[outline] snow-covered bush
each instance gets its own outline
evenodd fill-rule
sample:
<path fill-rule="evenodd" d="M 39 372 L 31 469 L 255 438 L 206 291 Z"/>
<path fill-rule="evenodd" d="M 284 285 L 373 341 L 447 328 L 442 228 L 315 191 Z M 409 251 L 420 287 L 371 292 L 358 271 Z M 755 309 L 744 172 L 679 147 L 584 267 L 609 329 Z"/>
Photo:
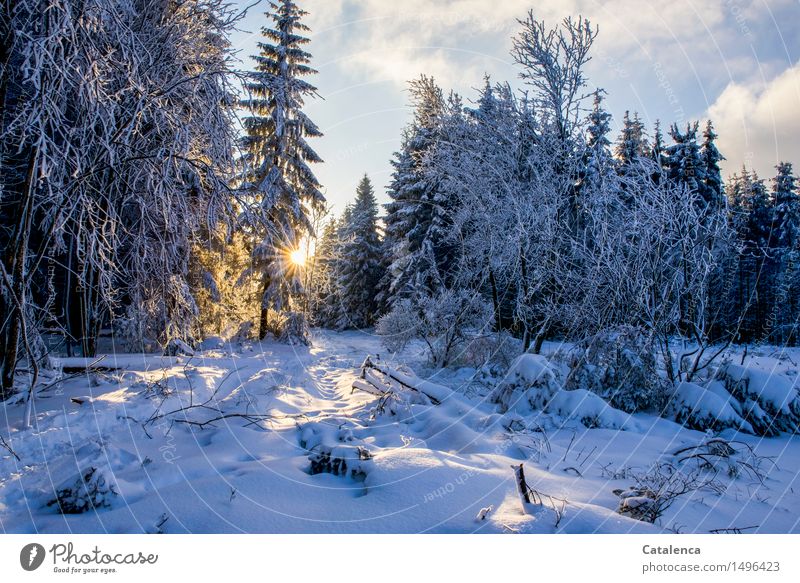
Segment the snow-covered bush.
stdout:
<path fill-rule="evenodd" d="M 107 478 L 105 474 L 94 467 L 90 467 L 74 480 L 69 482 L 56 491 L 56 498 L 48 502 L 48 506 L 56 506 L 59 512 L 63 514 L 78 514 L 111 506 L 113 499 L 118 495 L 115 484 Z"/>
<path fill-rule="evenodd" d="M 475 367 L 480 367 L 487 365 L 506 371 L 520 352 L 521 342 L 506 331 L 478 336 L 470 339 L 464 343 L 463 349 L 459 351 L 454 363 L 462 366 Z"/>
<path fill-rule="evenodd" d="M 499 404 L 502 412 L 520 408 L 532 410 L 543 410 L 561 386 L 551 365 L 543 355 L 523 354 L 514 361 L 508 371 L 504 380 L 497 388 L 491 396 L 492 401 Z"/>
<path fill-rule="evenodd" d="M 658 374 L 655 352 L 651 339 L 643 330 L 630 326 L 621 326 L 605 330 L 580 343 L 565 356 L 571 370 L 565 382 L 565 389 L 587 389 L 597 394 L 615 407 L 628 412 L 661 409 L 666 402 L 668 395 L 667 384 Z"/>
<path fill-rule="evenodd" d="M 278 331 L 277 338 L 281 341 L 291 344 L 301 344 L 308 345 L 310 344 L 308 324 L 304 314 L 297 312 L 287 312 L 283 320 L 281 328 Z"/>
<path fill-rule="evenodd" d="M 720 383 L 716 382 L 706 387 L 701 386 L 694 383 L 684 382 L 677 386 L 666 409 L 666 416 L 689 428 L 703 431 L 707 430 L 720 431 L 727 428 L 732 428 L 753 433 L 753 426 L 742 418 L 740 405 Z"/>
<path fill-rule="evenodd" d="M 195 355 L 194 349 L 185 342 L 179 338 L 174 338 L 168 342 L 164 350 L 164 356 L 178 356 L 180 355 L 191 356 Z"/>
<path fill-rule="evenodd" d="M 391 311 L 380 319 L 376 329 L 387 349 L 393 352 L 401 350 L 412 340 L 421 339 L 427 346 L 432 365 L 439 367 L 447 366 L 459 357 L 460 352 L 476 333 L 492 324 L 492 307 L 477 295 L 465 290 L 444 290 L 434 295 L 423 294 L 411 299 L 400 300 Z"/>
<path fill-rule="evenodd" d="M 549 414 L 563 421 L 577 421 L 587 427 L 601 427 L 615 429 L 627 429 L 635 424 L 628 414 L 611 406 L 599 396 L 584 389 L 564 390 L 558 378 L 558 371 L 543 355 L 523 354 L 516 359 L 510 368 L 504 380 L 494 391 L 491 396 L 492 401 L 499 404 L 502 412 L 515 411 L 522 413 L 541 411 Z"/>
<path fill-rule="evenodd" d="M 626 489 L 617 489 L 612 492 L 620 498 L 618 512 L 631 518 L 650 523 L 655 523 L 672 505 L 680 496 L 708 487 L 715 488 L 715 482 L 710 478 L 703 478 L 698 470 L 694 470 L 686 472 L 667 462 L 653 464 L 646 472 L 634 474 L 636 484 Z"/>
<path fill-rule="evenodd" d="M 299 344 L 310 345 L 308 324 L 305 315 L 299 312 L 278 312 L 274 310 L 269 310 L 269 317 L 265 326 L 266 333 L 279 341 L 291 344 Z"/>
<path fill-rule="evenodd" d="M 732 363 L 726 363 L 717 371 L 717 379 L 723 382 L 726 390 L 741 403 L 741 415 L 752 427 L 757 435 L 774 436 L 782 431 L 797 432 L 800 427 L 800 395 L 792 380 L 779 373 L 753 369 Z"/>
<path fill-rule="evenodd" d="M 760 483 L 764 482 L 770 467 L 774 467 L 774 462 L 769 458 L 757 455 L 751 446 L 741 441 L 729 440 L 709 436 L 697 445 L 682 447 L 673 453 L 677 464 L 687 464 L 700 470 L 707 470 L 714 475 L 724 474 L 733 479 L 743 476 L 756 480 Z"/>

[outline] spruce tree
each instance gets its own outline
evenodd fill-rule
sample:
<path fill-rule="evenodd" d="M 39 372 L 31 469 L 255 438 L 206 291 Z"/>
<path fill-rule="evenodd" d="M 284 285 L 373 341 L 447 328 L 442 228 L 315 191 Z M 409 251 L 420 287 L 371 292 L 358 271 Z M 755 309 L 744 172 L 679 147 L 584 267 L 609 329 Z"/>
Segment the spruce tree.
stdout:
<path fill-rule="evenodd" d="M 716 147 L 715 141 L 718 136 L 714 131 L 712 122 L 708 120 L 703 134 L 704 140 L 700 152 L 702 163 L 702 181 L 700 185 L 700 192 L 707 205 L 712 208 L 721 208 L 724 203 L 723 184 L 719 162 L 725 159 Z"/>
<path fill-rule="evenodd" d="M 411 91 L 415 106 L 415 120 L 405 129 L 401 148 L 391 163 L 394 168 L 388 194 L 392 200 L 386 205 L 387 215 L 385 219 L 387 244 L 390 255 L 390 266 L 382 287 L 383 300 L 390 306 L 399 298 L 412 296 L 421 291 L 431 292 L 442 287 L 444 279 L 439 267 L 447 267 L 442 259 L 441 248 L 442 241 L 431 236 L 436 217 L 447 211 L 440 206 L 439 193 L 440 186 L 436 178 L 426 171 L 425 160 L 440 139 L 441 122 L 445 107 L 445 100 L 441 90 L 430 77 L 423 76 L 411 83 Z"/>
<path fill-rule="evenodd" d="M 663 136 L 660 124 L 660 120 L 656 120 L 654 127 L 653 142 L 650 151 L 650 156 L 655 164 L 655 168 L 651 179 L 656 183 L 660 182 L 667 169 L 667 161 Z"/>
<path fill-rule="evenodd" d="M 275 331 L 275 324 L 270 322 L 270 313 L 285 311 L 291 307 L 291 297 L 302 292 L 296 266 L 292 265 L 289 256 L 313 230 L 306 208 L 312 205 L 321 206 L 325 199 L 309 164 L 321 162 L 320 158 L 308 144 L 305 138 L 322 136 L 321 132 L 302 110 L 305 98 L 316 95 L 316 88 L 301 78 L 317 72 L 309 66 L 311 55 L 303 49 L 310 40 L 301 34 L 310 30 L 300 20 L 308 13 L 298 8 L 291 0 L 270 2 L 270 11 L 266 13 L 274 26 L 261 28 L 265 41 L 258 44 L 260 54 L 254 57 L 256 70 L 248 75 L 249 79 L 245 86 L 251 97 L 241 102 L 253 114 L 244 121 L 247 134 L 243 141 L 247 166 L 242 187 L 249 197 L 252 206 L 244 216 L 253 232 L 252 269 L 261 277 L 261 299 L 259 325 L 259 335 L 262 339 L 270 330 Z"/>
<path fill-rule="evenodd" d="M 340 297 L 341 310 L 336 326 L 341 329 L 369 327 L 375 323 L 378 309 L 376 296 L 381 276 L 381 242 L 378 227 L 378 209 L 372 184 L 366 173 L 357 187 L 356 198 L 348 214 L 346 223 L 342 228 L 343 233 L 337 278 L 337 291 Z"/>
<path fill-rule="evenodd" d="M 338 285 L 337 273 L 340 263 L 341 242 L 339 237 L 340 227 L 340 221 L 336 219 L 331 219 L 324 225 L 321 235 L 317 241 L 311 268 L 312 272 L 310 291 L 310 315 L 313 325 L 329 328 L 336 326 L 341 312 L 341 300 Z"/>
<path fill-rule="evenodd" d="M 791 250 L 797 248 L 800 243 L 800 199 L 798 195 L 796 184 L 796 178 L 793 174 L 792 163 L 782 162 L 776 166 L 777 174 L 773 181 L 772 195 L 775 209 L 775 247 Z"/>
<path fill-rule="evenodd" d="M 635 112 L 632 119 L 626 110 L 623 120 L 623 125 L 621 133 L 615 149 L 615 154 L 622 170 L 625 171 L 626 167 L 636 162 L 638 158 L 643 157 L 647 154 L 649 147 L 645 133 L 644 125 L 639 118 L 638 113 Z"/>
<path fill-rule="evenodd" d="M 667 177 L 677 183 L 686 185 L 688 189 L 694 192 L 700 192 L 705 178 L 703 161 L 700 154 L 700 148 L 697 142 L 697 132 L 699 123 L 695 122 L 694 124 L 687 124 L 686 132 L 681 132 L 676 123 L 671 126 L 670 135 L 675 143 L 666 149 L 667 159 Z"/>
<path fill-rule="evenodd" d="M 776 166 L 777 174 L 772 182 L 772 196 L 774 208 L 774 221 L 775 231 L 774 242 L 775 248 L 773 252 L 777 263 L 778 274 L 776 278 L 775 325 L 771 335 L 772 342 L 787 344 L 797 344 L 797 328 L 800 321 L 800 202 L 791 163 L 781 162 Z"/>
<path fill-rule="evenodd" d="M 601 185 L 612 167 L 612 161 L 610 148 L 611 143 L 608 137 L 610 130 L 611 114 L 604 110 L 602 104 L 603 97 L 601 91 L 596 91 L 592 110 L 588 118 L 586 149 L 584 159 L 583 180 L 591 184 Z"/>

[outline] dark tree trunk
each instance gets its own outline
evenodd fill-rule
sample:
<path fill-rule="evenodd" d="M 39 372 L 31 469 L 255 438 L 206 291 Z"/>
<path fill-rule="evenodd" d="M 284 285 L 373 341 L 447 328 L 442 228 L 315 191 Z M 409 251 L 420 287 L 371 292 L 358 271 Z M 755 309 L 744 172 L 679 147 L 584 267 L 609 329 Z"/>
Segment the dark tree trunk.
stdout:
<path fill-rule="evenodd" d="M 502 330 L 502 317 L 497 286 L 496 279 L 493 271 L 490 267 L 489 272 L 489 280 L 491 288 L 493 306 L 494 308 L 494 331 L 498 332 Z"/>
<path fill-rule="evenodd" d="M 24 196 L 19 206 L 20 221 L 9 246 L 9 253 L 4 260 L 6 272 L 10 275 L 10 289 L 6 290 L 7 298 L 3 303 L 8 313 L 2 314 L 6 323 L 6 328 L 2 337 L 3 343 L 0 359 L 0 398 L 4 399 L 8 397 L 13 386 L 22 325 L 22 318 L 26 317 L 22 311 L 26 285 L 25 270 L 33 210 L 33 187 L 37 153 L 34 149 L 30 154 L 22 191 Z"/>

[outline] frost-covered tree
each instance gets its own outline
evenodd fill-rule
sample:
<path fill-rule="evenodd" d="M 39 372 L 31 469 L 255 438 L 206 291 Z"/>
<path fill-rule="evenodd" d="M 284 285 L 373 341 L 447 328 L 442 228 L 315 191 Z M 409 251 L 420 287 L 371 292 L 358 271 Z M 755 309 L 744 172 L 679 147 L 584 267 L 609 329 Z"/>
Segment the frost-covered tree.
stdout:
<path fill-rule="evenodd" d="M 381 268 L 381 242 L 378 223 L 378 209 L 372 184 L 365 174 L 357 188 L 355 200 L 347 213 L 346 222 L 341 228 L 337 276 L 338 283 L 337 288 L 341 310 L 336 324 L 340 329 L 370 327 L 376 321 L 378 308 L 377 301 L 378 286 L 382 275 Z"/>
<path fill-rule="evenodd" d="M 128 70 L 116 71 L 118 84 L 149 88 L 151 98 L 143 100 L 126 90 L 120 110 L 125 112 L 120 123 L 133 119 L 120 138 L 113 133 L 110 139 L 122 139 L 131 162 L 124 168 L 116 168 L 113 192 L 120 197 L 115 201 L 115 216 L 103 226 L 113 230 L 116 218 L 123 227 L 116 260 L 128 305 L 116 323 L 134 345 L 151 338 L 163 347 L 173 339 L 192 340 L 197 332 L 198 307 L 189 282 L 191 250 L 202 234 L 231 217 L 232 211 L 228 182 L 232 168 L 233 125 L 231 115 L 233 102 L 229 81 L 231 55 L 227 36 L 236 22 L 223 1 L 192 0 L 176 5 L 164 0 L 147 0 L 136 16 L 140 25 L 127 52 L 143 55 Z"/>
<path fill-rule="evenodd" d="M 546 144 L 554 150 L 556 167 L 552 178 L 558 179 L 557 196 L 564 199 L 565 208 L 561 211 L 575 236 L 578 230 L 580 202 L 574 185 L 579 164 L 575 157 L 579 150 L 576 145 L 584 113 L 583 103 L 590 96 L 583 92 L 587 83 L 585 66 L 591 60 L 590 51 L 598 32 L 585 17 L 566 18 L 556 27 L 548 29 L 544 22 L 536 19 L 531 9 L 526 19 L 518 21 L 523 28 L 513 39 L 512 57 L 522 68 L 520 76 L 531 90 L 531 98 L 540 120 L 542 131 L 549 134 Z"/>
<path fill-rule="evenodd" d="M 311 321 L 314 325 L 328 328 L 335 328 L 341 315 L 341 297 L 339 290 L 338 272 L 341 254 L 340 225 L 341 219 L 330 218 L 321 229 L 321 234 L 317 239 L 311 267 L 310 287 L 307 291 L 309 295 L 309 314 Z"/>
<path fill-rule="evenodd" d="M 676 183 L 684 185 L 691 191 L 700 193 L 705 179 L 705 167 L 701 154 L 700 147 L 697 142 L 697 132 L 699 125 L 696 121 L 694 124 L 687 124 L 686 132 L 681 132 L 676 123 L 672 125 L 669 132 L 674 143 L 666 148 L 667 177 Z"/>
<path fill-rule="evenodd" d="M 629 165 L 637 163 L 639 159 L 647 156 L 650 150 L 643 122 L 639 118 L 638 113 L 634 112 L 633 118 L 627 110 L 624 115 L 622 129 L 615 148 L 615 154 L 622 171 L 624 172 Z"/>
<path fill-rule="evenodd" d="M 216 223 L 229 201 L 226 190 L 232 139 L 227 82 L 229 49 L 226 38 L 236 19 L 228 6 L 215 0 L 188 0 L 178 5 L 162 0 L 124 1 L 68 0 L 47 4 L 32 0 L 0 4 L 4 55 L 0 63 L 2 212 L 4 258 L 2 314 L 3 389 L 9 391 L 21 344 L 34 369 L 37 324 L 57 330 L 86 354 L 92 354 L 100 325 L 123 323 L 138 341 L 146 336 L 163 343 L 174 337 L 190 338 L 196 321 L 195 303 L 187 282 L 189 250 L 201 226 Z"/>
<path fill-rule="evenodd" d="M 701 194 L 707 205 L 714 207 L 719 207 L 724 205 L 724 201 L 723 182 L 719 163 L 725 159 L 716 147 L 716 140 L 718 136 L 715 132 L 711 120 L 708 120 L 703 135 L 704 140 L 700 152 L 702 163 L 702 173 Z"/>
<path fill-rule="evenodd" d="M 774 323 L 769 333 L 771 342 L 796 344 L 798 340 L 798 326 L 800 326 L 800 196 L 798 196 L 796 178 L 793 173 L 792 164 L 783 161 L 776 166 L 777 173 L 772 182 L 772 198 L 774 209 L 774 248 L 771 253 L 776 263 L 774 313 Z"/>
<path fill-rule="evenodd" d="M 205 236 L 192 247 L 189 282 L 198 306 L 198 330 L 200 337 L 218 336 L 225 339 L 236 338 L 245 338 L 254 334 L 255 312 L 254 308 L 258 303 L 258 282 L 252 278 L 240 281 L 240 275 L 249 265 L 249 255 L 245 239 L 245 234 L 238 230 L 230 232 L 226 229 L 220 227 Z"/>
<path fill-rule="evenodd" d="M 393 305 L 397 298 L 410 297 L 421 291 L 431 292 L 445 286 L 449 278 L 451 248 L 446 240 L 450 209 L 437 175 L 428 170 L 426 159 L 441 140 L 441 129 L 447 101 L 431 77 L 423 76 L 410 83 L 410 92 L 415 109 L 414 120 L 404 131 L 402 145 L 392 161 L 394 170 L 388 192 L 391 202 L 386 205 L 385 229 L 386 247 L 390 254 L 390 264 L 381 290 L 387 304 Z"/>
<path fill-rule="evenodd" d="M 490 305 L 484 301 L 480 295 L 468 290 L 443 289 L 432 294 L 420 293 L 414 298 L 406 298 L 399 300 L 394 308 L 379 320 L 377 330 L 387 348 L 393 352 L 402 350 L 411 340 L 420 339 L 426 344 L 431 362 L 436 367 L 446 367 L 459 357 L 461 352 L 474 336 L 492 327 L 492 313 Z"/>
<path fill-rule="evenodd" d="M 777 174 L 772 182 L 772 197 L 774 202 L 775 246 L 781 248 L 789 250 L 797 249 L 800 244 L 800 195 L 798 195 L 796 179 L 793 173 L 792 164 L 787 162 L 782 162 L 776 166 Z"/>
<path fill-rule="evenodd" d="M 289 256 L 313 230 L 307 208 L 324 205 L 324 197 L 309 164 L 321 162 L 320 158 L 308 144 L 307 138 L 320 136 L 321 132 L 303 111 L 305 99 L 316 94 L 316 88 L 302 78 L 316 72 L 309 65 L 312 56 L 303 49 L 310 40 L 302 34 L 310 29 L 300 21 L 306 13 L 290 0 L 271 1 L 268 16 L 273 26 L 261 28 L 264 40 L 258 44 L 260 54 L 254 57 L 257 69 L 249 75 L 245 87 L 250 96 L 241 103 L 253 114 L 244 121 L 247 136 L 242 140 L 246 155 L 242 189 L 250 200 L 243 218 L 252 232 L 253 241 L 251 270 L 261 278 L 262 289 L 259 322 L 259 337 L 278 330 L 280 313 L 291 309 L 291 297 L 302 292 L 299 275 Z"/>
<path fill-rule="evenodd" d="M 602 105 L 603 95 L 598 89 L 595 93 L 593 108 L 588 117 L 586 145 L 581 168 L 581 182 L 579 187 L 582 192 L 580 196 L 584 207 L 590 207 L 598 202 L 596 198 L 599 193 L 609 190 L 614 187 L 607 182 L 613 179 L 614 165 L 610 150 L 611 142 L 609 138 L 610 130 L 611 114 L 604 110 Z"/>

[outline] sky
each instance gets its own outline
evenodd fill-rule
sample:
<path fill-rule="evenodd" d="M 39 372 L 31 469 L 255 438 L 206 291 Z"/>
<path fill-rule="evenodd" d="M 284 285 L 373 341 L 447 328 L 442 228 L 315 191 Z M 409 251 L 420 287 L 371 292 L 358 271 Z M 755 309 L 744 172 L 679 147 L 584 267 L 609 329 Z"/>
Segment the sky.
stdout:
<path fill-rule="evenodd" d="M 650 129 L 657 118 L 664 126 L 712 119 L 719 137 L 718 146 L 725 158 L 723 173 L 726 178 L 746 164 L 763 178 L 772 178 L 777 161 L 791 161 L 800 169 L 800 0 L 480 0 L 297 0 L 297 4 L 309 13 L 304 22 L 311 27 L 309 48 L 317 74 L 307 79 L 318 88 L 319 98 L 308 101 L 305 111 L 326 135 L 310 142 L 325 162 L 314 167 L 328 200 L 337 214 L 354 197 L 357 183 L 365 172 L 372 178 L 380 203 L 389 200 L 384 192 L 391 179 L 390 159 L 400 144 L 401 131 L 411 118 L 406 83 L 422 74 L 432 75 L 443 89 L 459 92 L 468 104 L 476 99 L 485 75 L 520 89 L 525 88 L 510 54 L 512 42 L 529 10 L 550 26 L 569 16 L 583 15 L 600 29 L 587 70 L 590 87 L 602 87 L 607 93 L 605 106 L 612 115 L 615 138 L 625 111 L 637 111 Z M 261 27 L 267 24 L 267 1 L 240 2 L 241 7 L 251 6 L 232 40 L 244 70 L 251 68 Z"/>

